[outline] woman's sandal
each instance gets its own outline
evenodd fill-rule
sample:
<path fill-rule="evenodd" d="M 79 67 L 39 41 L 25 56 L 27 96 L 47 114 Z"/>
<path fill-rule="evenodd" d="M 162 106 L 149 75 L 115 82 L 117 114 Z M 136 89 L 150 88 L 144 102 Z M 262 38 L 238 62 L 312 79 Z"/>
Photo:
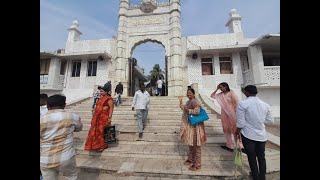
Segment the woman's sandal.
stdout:
<path fill-rule="evenodd" d="M 190 165 L 192 162 L 188 160 L 187 160 L 182 164 L 186 165 Z"/>
<path fill-rule="evenodd" d="M 194 171 L 200 170 L 201 168 L 201 166 L 197 166 L 197 167 L 193 165 L 189 167 L 189 170 Z"/>

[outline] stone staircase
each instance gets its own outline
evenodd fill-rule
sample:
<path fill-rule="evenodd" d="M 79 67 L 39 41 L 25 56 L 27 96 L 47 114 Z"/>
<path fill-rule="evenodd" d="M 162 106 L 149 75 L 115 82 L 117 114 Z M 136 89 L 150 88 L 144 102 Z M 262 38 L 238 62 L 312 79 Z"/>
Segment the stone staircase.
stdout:
<path fill-rule="evenodd" d="M 130 179 L 208 179 L 217 178 L 221 179 L 232 178 L 235 174 L 239 177 L 247 177 L 249 170 L 246 155 L 243 155 L 245 166 L 236 170 L 232 160 L 233 153 L 227 151 L 220 148 L 225 142 L 220 119 L 206 107 L 204 107 L 210 118 L 205 124 L 208 142 L 202 147 L 202 169 L 196 172 L 188 170 L 188 166 L 182 165 L 186 158 L 188 147 L 180 142 L 179 131 L 182 112 L 178 106 L 179 102 L 177 97 L 151 97 L 150 109 L 146 128 L 144 130 L 143 138 L 138 139 L 136 120 L 134 116 L 135 112 L 131 110 L 132 97 L 122 99 L 123 103 L 114 109 L 112 124 L 116 126 L 117 136 L 117 143 L 109 145 L 109 148 L 105 150 L 101 153 L 97 152 L 89 152 L 84 150 L 84 144 L 90 127 L 91 115 L 91 107 L 93 100 L 89 99 L 78 104 L 74 104 L 66 107 L 66 111 L 78 113 L 82 119 L 84 126 L 81 132 L 74 133 L 77 163 L 81 173 L 92 173 L 96 175 L 94 179 L 121 179 L 126 177 Z M 280 150 L 266 148 L 267 170 L 268 173 L 280 171 Z M 85 175 L 79 179 L 87 179 Z M 184 101 L 188 100 L 185 96 Z"/>

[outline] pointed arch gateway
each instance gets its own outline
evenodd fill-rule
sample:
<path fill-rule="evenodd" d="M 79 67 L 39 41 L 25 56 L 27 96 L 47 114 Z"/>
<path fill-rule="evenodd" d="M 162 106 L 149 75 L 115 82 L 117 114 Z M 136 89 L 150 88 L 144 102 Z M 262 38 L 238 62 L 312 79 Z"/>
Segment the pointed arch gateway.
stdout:
<path fill-rule="evenodd" d="M 179 96 L 182 92 L 182 78 L 181 74 L 182 72 L 181 39 L 180 8 L 180 0 L 168 0 L 168 2 L 160 3 L 155 4 L 154 10 L 148 6 L 143 7 L 143 2 L 141 6 L 134 5 L 130 5 L 130 0 L 120 0 L 118 21 L 118 35 L 116 41 L 116 55 L 115 60 L 116 64 L 115 73 L 115 84 L 122 82 L 124 89 L 124 96 L 128 96 L 130 88 L 130 76 L 129 59 L 131 58 L 133 50 L 139 45 L 148 42 L 153 42 L 161 44 L 164 48 L 167 65 L 166 70 L 168 71 L 166 75 L 168 91 L 167 96 Z"/>
<path fill-rule="evenodd" d="M 168 94 L 168 72 L 167 61 L 168 57 L 166 48 L 163 43 L 159 40 L 147 38 L 147 39 L 142 40 L 135 43 L 133 45 L 131 48 L 130 52 L 130 56 L 128 64 L 129 66 L 129 80 L 128 89 L 129 93 L 128 94 L 129 96 L 133 96 L 136 90 L 138 90 L 138 84 L 133 79 L 134 77 L 133 66 L 132 66 L 134 62 L 133 61 L 134 59 L 132 58 L 134 50 L 140 45 L 150 42 L 151 43 L 155 43 L 160 45 L 164 48 L 165 52 L 163 59 L 164 61 L 164 67 L 162 67 L 162 70 L 165 69 L 164 80 L 162 77 L 162 79 L 164 82 L 164 87 L 163 91 L 162 96 L 167 96 Z M 155 87 L 152 86 L 153 87 L 147 88 L 147 89 L 152 96 L 156 94 L 152 94 L 153 90 L 157 88 Z M 150 86 L 151 86 L 151 82 L 153 81 L 150 81 Z M 146 75 L 149 73 L 148 71 Z"/>

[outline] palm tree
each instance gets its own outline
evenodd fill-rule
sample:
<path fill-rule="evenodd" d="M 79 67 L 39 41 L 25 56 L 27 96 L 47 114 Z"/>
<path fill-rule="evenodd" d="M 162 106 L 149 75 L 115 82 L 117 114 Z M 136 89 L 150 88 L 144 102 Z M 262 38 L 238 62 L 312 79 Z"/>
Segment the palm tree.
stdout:
<path fill-rule="evenodd" d="M 150 72 L 151 79 L 160 79 L 158 78 L 164 79 L 164 75 L 163 75 L 164 73 L 161 69 L 159 64 L 155 64 L 153 68 Z"/>

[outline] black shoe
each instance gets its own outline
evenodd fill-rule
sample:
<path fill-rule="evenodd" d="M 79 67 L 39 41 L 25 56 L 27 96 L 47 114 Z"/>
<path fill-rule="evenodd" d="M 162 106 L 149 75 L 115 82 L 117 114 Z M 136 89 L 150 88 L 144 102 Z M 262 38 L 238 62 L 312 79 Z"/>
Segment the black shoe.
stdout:
<path fill-rule="evenodd" d="M 144 133 L 139 133 L 139 138 L 142 138 L 143 134 Z"/>
<path fill-rule="evenodd" d="M 233 152 L 233 149 L 231 149 L 226 146 L 221 146 L 221 148 L 227 150 L 231 152 Z"/>

